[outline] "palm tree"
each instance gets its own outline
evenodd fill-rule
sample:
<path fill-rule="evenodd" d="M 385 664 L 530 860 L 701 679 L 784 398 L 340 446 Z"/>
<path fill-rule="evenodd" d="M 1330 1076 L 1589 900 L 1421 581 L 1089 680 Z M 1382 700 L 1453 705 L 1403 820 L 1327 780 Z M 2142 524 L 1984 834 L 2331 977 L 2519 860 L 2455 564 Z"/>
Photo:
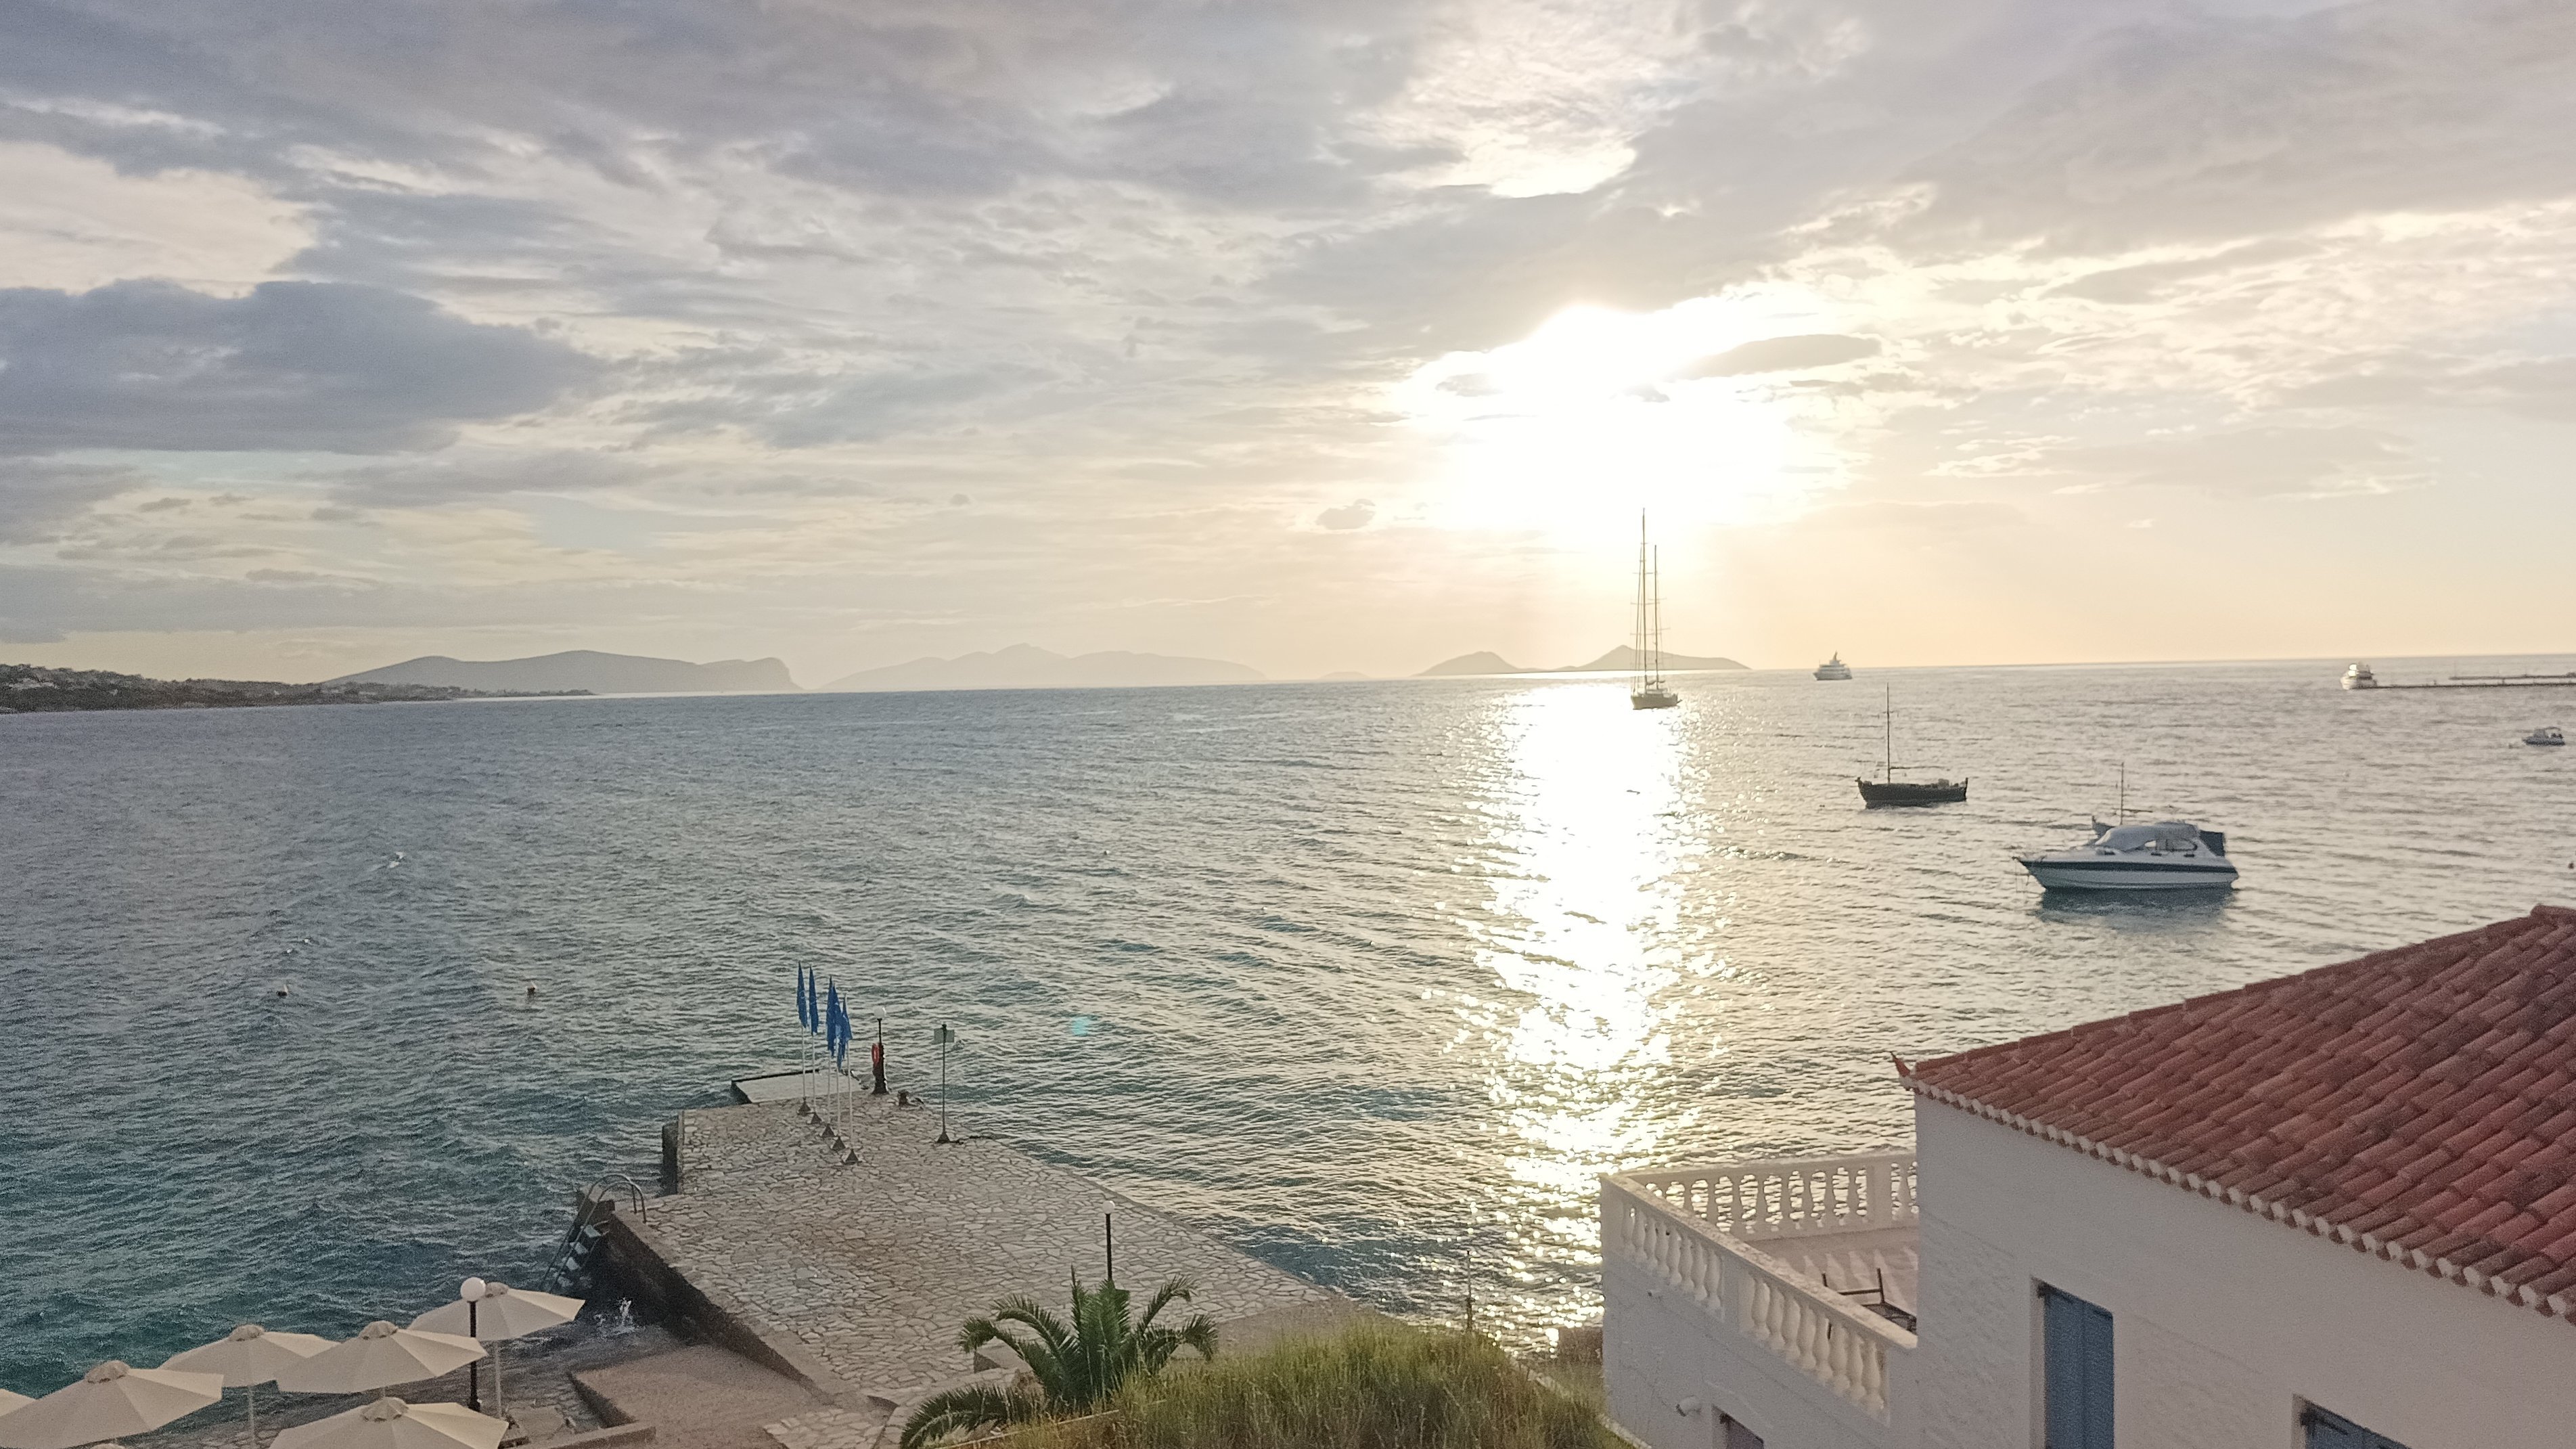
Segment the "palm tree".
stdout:
<path fill-rule="evenodd" d="M 923 1400 L 906 1422 L 900 1441 L 901 1449 L 920 1449 L 956 1433 L 1029 1421 L 1043 1416 L 1081 1414 L 1105 1404 L 1130 1378 L 1156 1375 L 1182 1346 L 1194 1349 L 1204 1358 L 1214 1358 L 1216 1329 L 1204 1314 L 1196 1314 L 1177 1328 L 1156 1325 L 1156 1320 L 1172 1302 L 1190 1302 L 1194 1287 L 1186 1277 L 1165 1282 L 1148 1301 L 1141 1316 L 1130 1321 L 1130 1294 L 1109 1281 L 1088 1289 L 1071 1274 L 1072 1317 L 1070 1325 L 1028 1296 L 999 1301 L 990 1317 L 967 1321 L 957 1341 L 969 1353 L 998 1341 L 1026 1363 L 1030 1380 L 1004 1388 L 975 1384 L 947 1390 Z M 1016 1333 L 1004 1324 L 1017 1325 L 1027 1333 Z"/>

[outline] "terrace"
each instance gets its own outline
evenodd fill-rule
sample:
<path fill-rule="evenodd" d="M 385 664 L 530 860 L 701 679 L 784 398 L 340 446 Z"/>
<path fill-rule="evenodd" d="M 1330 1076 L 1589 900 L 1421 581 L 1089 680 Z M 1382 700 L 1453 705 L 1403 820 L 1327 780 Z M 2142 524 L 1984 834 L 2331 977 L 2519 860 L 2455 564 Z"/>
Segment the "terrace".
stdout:
<path fill-rule="evenodd" d="M 1653 1442 L 1710 1444 L 1708 1427 L 1654 1432 L 1680 1418 L 1718 1420 L 1717 1443 L 1730 1446 L 1777 1434 L 1784 1441 L 1878 1446 L 1894 1442 L 1892 1400 L 1911 1367 L 1917 1264 L 1914 1155 L 1903 1152 L 1648 1170 L 1603 1179 L 1603 1248 L 1613 1362 L 1633 1365 L 1610 1383 L 1614 1416 Z"/>

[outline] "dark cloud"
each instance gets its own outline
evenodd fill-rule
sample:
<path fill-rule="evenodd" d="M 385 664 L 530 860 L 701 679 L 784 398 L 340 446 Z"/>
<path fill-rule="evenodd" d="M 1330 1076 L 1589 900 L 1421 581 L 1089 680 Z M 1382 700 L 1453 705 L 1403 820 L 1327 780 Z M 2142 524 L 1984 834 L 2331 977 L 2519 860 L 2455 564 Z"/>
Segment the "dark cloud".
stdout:
<path fill-rule="evenodd" d="M 121 467 L 70 463 L 41 459 L 0 457 L 0 543 L 46 542 L 60 537 L 66 526 L 103 500 L 144 487 L 150 480 L 136 470 Z M 186 501 L 165 499 L 144 506 L 148 509 Z"/>
<path fill-rule="evenodd" d="M 421 299 L 377 288 L 336 284 L 270 282 L 237 299 L 211 296 L 164 282 L 122 282 L 80 294 L 34 289 L 0 290 L 0 450 L 32 454 L 75 449 L 318 450 L 362 453 L 440 447 L 460 422 L 504 418 L 543 407 L 596 372 L 584 354 L 521 329 L 469 323 Z"/>
<path fill-rule="evenodd" d="M 2129 27 L 2102 37 L 2082 59 L 2040 82 L 1977 135 L 1934 155 L 1910 174 L 1936 196 L 1910 233 L 1924 242 L 1961 234 L 2001 243 L 2040 237 L 2066 250 L 2111 251 L 2164 241 L 2226 239 L 2313 225 L 2380 210 L 2433 211 L 2568 195 L 2576 160 L 2576 9 L 2544 0 L 2367 0 L 2286 18 L 2201 15 Z"/>
<path fill-rule="evenodd" d="M 1833 334 L 1808 334 L 1755 340 L 1694 364 L 1676 375 L 1685 378 L 1713 378 L 1821 368 L 1876 355 L 1881 350 L 1877 339 Z"/>

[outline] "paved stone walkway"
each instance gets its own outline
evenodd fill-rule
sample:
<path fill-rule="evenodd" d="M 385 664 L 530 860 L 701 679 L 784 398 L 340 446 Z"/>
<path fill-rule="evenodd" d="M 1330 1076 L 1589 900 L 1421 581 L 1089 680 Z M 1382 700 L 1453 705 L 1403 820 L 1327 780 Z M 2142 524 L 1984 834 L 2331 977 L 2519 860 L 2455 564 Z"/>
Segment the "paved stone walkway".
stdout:
<path fill-rule="evenodd" d="M 1341 1296 L 1251 1259 L 1186 1226 L 994 1141 L 936 1145 L 937 1114 L 862 1097 L 844 1103 L 843 1134 L 859 1160 L 844 1164 L 819 1128 L 786 1103 L 692 1110 L 681 1118 L 679 1192 L 652 1201 L 650 1222 L 680 1272 L 701 1287 L 722 1288 L 767 1332 L 792 1338 L 861 1394 L 903 1406 L 976 1371 L 955 1341 L 960 1325 L 1004 1297 L 1026 1293 L 1062 1313 L 1071 1270 L 1094 1282 L 1102 1275 L 1102 1214 L 1114 1221 L 1117 1277 L 1142 1295 L 1172 1276 L 1188 1276 L 1198 1285 L 1194 1308 L 1222 1324 L 1299 1308 L 1332 1313 L 1350 1306 Z M 771 1434 L 789 1449 L 835 1449 L 866 1444 L 885 1422 L 883 1404 L 850 1403 L 772 1425 Z"/>

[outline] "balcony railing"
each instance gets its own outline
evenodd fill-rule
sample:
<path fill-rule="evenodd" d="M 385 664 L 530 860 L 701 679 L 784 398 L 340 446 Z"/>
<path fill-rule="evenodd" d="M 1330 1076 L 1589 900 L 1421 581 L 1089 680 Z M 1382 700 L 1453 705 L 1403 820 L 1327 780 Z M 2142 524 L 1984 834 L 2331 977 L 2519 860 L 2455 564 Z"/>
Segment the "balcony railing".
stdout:
<path fill-rule="evenodd" d="M 1715 1320 L 1714 1327 L 1756 1342 L 1882 1423 L 1887 1423 L 1890 1362 L 1912 1352 L 1917 1337 L 1753 1244 L 1763 1239 L 1874 1231 L 1914 1225 L 1914 1157 L 1903 1154 L 1764 1162 L 1620 1174 L 1602 1179 L 1602 1252 L 1641 1265 L 1693 1300 Z"/>
<path fill-rule="evenodd" d="M 1620 1174 L 1617 1180 L 1628 1187 L 1652 1193 L 1677 1212 L 1702 1220 L 1723 1234 L 1749 1241 L 1801 1234 L 1861 1232 L 1916 1224 L 1915 1157 L 1908 1151 L 1854 1156 L 1745 1162 L 1717 1166 L 1650 1170 Z"/>

